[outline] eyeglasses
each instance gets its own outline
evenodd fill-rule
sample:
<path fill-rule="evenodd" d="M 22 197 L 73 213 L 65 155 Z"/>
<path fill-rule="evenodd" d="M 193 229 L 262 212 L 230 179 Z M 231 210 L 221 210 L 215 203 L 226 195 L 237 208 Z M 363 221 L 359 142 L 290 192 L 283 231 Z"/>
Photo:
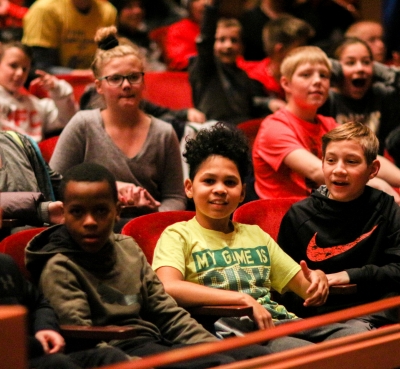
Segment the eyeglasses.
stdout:
<path fill-rule="evenodd" d="M 106 76 L 98 78 L 98 80 L 106 80 L 109 85 L 112 86 L 120 86 L 122 85 L 124 80 L 126 79 L 131 85 L 134 84 L 138 84 L 142 82 L 143 80 L 144 72 L 137 72 L 125 76 L 116 74 L 114 75 Z"/>

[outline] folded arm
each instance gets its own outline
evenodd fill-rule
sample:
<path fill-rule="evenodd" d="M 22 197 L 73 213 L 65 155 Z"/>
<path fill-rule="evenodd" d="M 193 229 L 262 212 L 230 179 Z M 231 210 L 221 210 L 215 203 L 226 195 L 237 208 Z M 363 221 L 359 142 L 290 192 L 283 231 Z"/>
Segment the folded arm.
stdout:
<path fill-rule="evenodd" d="M 165 266 L 159 268 L 156 272 L 163 284 L 167 293 L 171 295 L 176 300 L 179 305 L 184 307 L 204 305 L 245 305 L 253 307 L 253 317 L 259 328 L 264 329 L 273 327 L 272 318 L 268 311 L 251 296 L 237 291 L 223 290 L 196 284 L 191 282 L 185 281 L 181 272 L 172 267 Z"/>

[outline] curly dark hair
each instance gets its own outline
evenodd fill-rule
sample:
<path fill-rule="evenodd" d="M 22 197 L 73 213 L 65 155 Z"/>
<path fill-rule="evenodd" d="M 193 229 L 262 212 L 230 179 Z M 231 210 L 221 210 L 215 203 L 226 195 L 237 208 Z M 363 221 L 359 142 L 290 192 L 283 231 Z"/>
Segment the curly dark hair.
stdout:
<path fill-rule="evenodd" d="M 190 167 L 189 176 L 191 180 L 193 180 L 200 166 L 208 157 L 216 155 L 222 156 L 231 160 L 235 163 L 238 169 L 240 177 L 243 183 L 248 173 L 250 163 L 249 148 L 247 139 L 243 133 L 236 128 L 226 125 L 222 122 L 219 122 L 209 129 L 204 129 L 199 131 L 196 137 L 187 141 L 183 155 Z"/>

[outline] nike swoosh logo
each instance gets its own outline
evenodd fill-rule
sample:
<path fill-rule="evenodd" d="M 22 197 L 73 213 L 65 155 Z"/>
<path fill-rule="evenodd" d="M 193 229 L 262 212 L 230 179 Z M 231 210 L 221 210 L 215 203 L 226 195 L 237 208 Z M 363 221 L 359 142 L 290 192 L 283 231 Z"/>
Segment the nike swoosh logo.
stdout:
<path fill-rule="evenodd" d="M 309 260 L 316 262 L 323 261 L 343 253 L 349 250 L 354 247 L 360 242 L 371 235 L 377 227 L 379 225 L 375 225 L 372 230 L 362 235 L 355 240 L 349 243 L 342 245 L 333 246 L 324 248 L 318 246 L 316 242 L 317 231 L 314 235 L 310 241 L 307 247 L 306 253 Z"/>

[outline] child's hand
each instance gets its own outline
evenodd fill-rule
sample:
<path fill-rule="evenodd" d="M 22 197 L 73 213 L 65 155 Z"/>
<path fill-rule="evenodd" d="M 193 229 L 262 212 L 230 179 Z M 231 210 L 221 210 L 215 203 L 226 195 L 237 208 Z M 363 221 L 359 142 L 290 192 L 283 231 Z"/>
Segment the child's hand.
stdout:
<path fill-rule="evenodd" d="M 246 294 L 243 294 L 244 300 L 244 304 L 250 306 L 252 306 L 253 310 L 253 319 L 256 323 L 259 329 L 269 329 L 274 327 L 274 325 L 271 314 L 269 313 L 267 309 L 266 309 L 251 296 Z"/>
<path fill-rule="evenodd" d="M 304 306 L 319 306 L 325 303 L 329 292 L 327 276 L 322 271 L 318 270 L 313 270 L 309 269 L 305 261 L 303 259 L 300 263 L 304 277 L 310 282 L 310 286 L 308 288 L 306 292 L 309 297 L 304 301 Z"/>
<path fill-rule="evenodd" d="M 187 112 L 187 120 L 190 122 L 203 123 L 206 121 L 206 117 L 205 114 L 198 110 L 194 108 L 189 108 Z"/>
<path fill-rule="evenodd" d="M 53 75 L 49 74 L 42 70 L 36 70 L 35 72 L 39 77 L 35 79 L 30 83 L 34 83 L 39 85 L 39 86 L 44 88 L 45 90 L 50 91 L 52 90 L 56 87 L 58 79 Z"/>
<path fill-rule="evenodd" d="M 46 354 L 51 354 L 63 351 L 65 346 L 65 342 L 63 337 L 57 332 L 52 330 L 40 330 L 42 331 L 38 331 L 35 335 L 35 337 L 42 345 L 43 349 Z"/>
<path fill-rule="evenodd" d="M 348 274 L 345 270 L 341 272 L 329 274 L 326 275 L 328 282 L 329 286 L 344 284 L 346 284 L 350 283 L 350 279 Z"/>

